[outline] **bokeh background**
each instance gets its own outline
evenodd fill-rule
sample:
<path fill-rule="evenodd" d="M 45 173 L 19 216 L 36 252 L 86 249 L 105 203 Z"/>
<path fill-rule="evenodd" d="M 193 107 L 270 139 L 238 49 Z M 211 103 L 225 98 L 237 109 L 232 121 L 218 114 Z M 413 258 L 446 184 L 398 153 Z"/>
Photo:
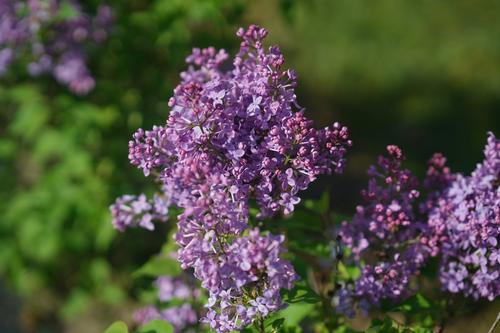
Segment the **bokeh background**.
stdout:
<path fill-rule="evenodd" d="M 349 126 L 354 143 L 345 174 L 320 181 L 305 196 L 315 197 L 325 190 L 330 191 L 334 209 L 346 214 L 353 213 L 360 189 L 366 181 L 365 171 L 387 144 L 399 144 L 409 156 L 407 166 L 421 176 L 432 152 L 440 151 L 446 155 L 453 170 L 469 173 L 480 159 L 488 130 L 500 135 L 500 2 L 491 0 L 396 1 L 326 0 L 108 0 L 115 14 L 115 21 L 107 42 L 88 50 L 89 66 L 96 80 L 96 88 L 86 96 L 76 96 L 50 77 L 30 78 L 21 63 L 8 71 L 0 80 L 0 333 L 100 332 L 114 319 L 128 319 L 137 305 L 137 294 L 142 282 L 133 279 L 131 273 L 161 248 L 166 236 L 161 232 L 151 233 L 137 229 L 122 235 L 111 228 L 108 206 L 121 194 L 151 191 L 153 187 L 127 160 L 127 141 L 138 127 L 148 128 L 165 120 L 169 111 L 167 102 L 184 66 L 183 60 L 193 46 L 205 47 L 212 45 L 233 51 L 239 46 L 234 34 L 237 27 L 256 23 L 270 30 L 268 41 L 280 45 L 289 66 L 299 74 L 298 97 L 319 127 L 338 121 Z M 483 306 L 466 318 L 457 318 L 450 332 L 461 327 L 464 332 L 485 332 L 499 307 L 498 303 Z M 94 13 L 100 1 L 80 1 L 86 12 Z"/>

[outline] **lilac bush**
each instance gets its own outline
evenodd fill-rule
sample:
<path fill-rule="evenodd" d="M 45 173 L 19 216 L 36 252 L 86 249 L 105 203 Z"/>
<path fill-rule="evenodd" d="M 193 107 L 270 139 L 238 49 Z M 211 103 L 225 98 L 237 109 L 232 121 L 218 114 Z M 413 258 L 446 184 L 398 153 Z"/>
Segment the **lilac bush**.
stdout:
<path fill-rule="evenodd" d="M 102 5 L 98 7 L 95 17 L 91 17 L 83 12 L 80 3 L 75 0 L 51 0 L 47 1 L 37 0 L 22 1 L 12 0 L 0 0 L 0 75 L 5 74 L 10 66 L 17 58 L 30 60 L 27 69 L 31 76 L 38 76 L 46 73 L 52 75 L 57 81 L 66 86 L 73 92 L 77 94 L 85 94 L 94 88 L 95 81 L 86 65 L 85 45 L 89 43 L 99 43 L 107 38 L 113 17 L 110 7 Z"/>

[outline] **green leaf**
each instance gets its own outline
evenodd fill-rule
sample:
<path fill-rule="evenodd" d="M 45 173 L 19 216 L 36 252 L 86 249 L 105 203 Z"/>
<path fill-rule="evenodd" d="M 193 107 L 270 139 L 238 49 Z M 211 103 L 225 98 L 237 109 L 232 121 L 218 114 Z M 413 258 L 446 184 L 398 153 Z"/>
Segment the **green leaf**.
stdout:
<path fill-rule="evenodd" d="M 338 265 L 339 274 L 341 279 L 344 280 L 354 280 L 358 278 L 360 274 L 360 270 L 358 267 L 354 266 L 347 266 L 343 264 L 345 263 L 339 262 Z"/>
<path fill-rule="evenodd" d="M 128 333 L 128 329 L 126 324 L 124 322 L 120 321 L 116 321 L 107 328 L 104 333 Z"/>
<path fill-rule="evenodd" d="M 362 332 L 353 329 L 349 327 L 344 324 L 339 325 L 334 331 L 334 333 L 360 333 Z M 329 332 L 331 331 L 327 331 L 325 332 Z"/>
<path fill-rule="evenodd" d="M 315 201 L 313 200 L 306 200 L 304 204 L 306 208 L 310 209 L 320 214 L 325 214 L 328 212 L 330 205 L 330 196 L 328 191 L 325 191 L 322 195 L 320 199 Z"/>
<path fill-rule="evenodd" d="M 414 326 L 411 328 L 412 332 L 413 333 L 432 333 L 433 331 L 433 329 L 420 326 Z"/>
<path fill-rule="evenodd" d="M 70 3 L 66 1 L 65 1 L 60 4 L 60 7 L 56 17 L 56 19 L 61 20 L 67 20 L 77 16 L 78 12 L 74 6 Z"/>
<path fill-rule="evenodd" d="M 399 305 L 389 310 L 400 311 L 404 313 L 410 313 L 414 314 L 428 311 L 431 307 L 430 301 L 425 298 L 422 294 L 418 293 L 418 294 L 412 296 Z"/>
<path fill-rule="evenodd" d="M 285 321 L 286 326 L 292 326 L 297 325 L 304 319 L 314 311 L 315 305 L 311 303 L 294 303 L 296 304 L 291 304 L 285 309 L 280 312 L 280 313 Z"/>
<path fill-rule="evenodd" d="M 400 331 L 394 327 L 393 328 L 392 320 L 387 317 L 383 319 L 385 320 L 375 319 L 373 320 L 370 327 L 364 332 L 369 333 L 397 333 Z"/>
<path fill-rule="evenodd" d="M 17 109 L 16 116 L 13 121 L 9 126 L 9 130 L 12 134 L 17 135 L 26 140 L 31 141 L 38 138 L 37 136 L 44 127 L 48 124 L 50 113 L 47 103 L 39 92 L 31 86 L 20 86 L 10 91 L 10 96 L 15 102 L 19 104 Z"/>
<path fill-rule="evenodd" d="M 65 318 L 63 319 L 69 320 L 75 318 L 76 316 L 84 311 L 84 309 L 88 307 L 90 300 L 89 293 L 80 288 L 74 289 L 68 297 L 66 301 L 63 305 L 61 309 L 61 315 Z"/>
<path fill-rule="evenodd" d="M 173 326 L 168 323 L 162 320 L 152 320 L 147 324 L 141 327 L 138 331 L 138 333 L 172 333 L 173 331 Z"/>
<path fill-rule="evenodd" d="M 153 257 L 140 268 L 133 273 L 133 277 L 135 278 L 143 276 L 151 276 L 155 277 L 165 275 L 176 275 L 181 274 L 182 270 L 178 262 L 171 258 L 165 255 L 158 255 Z"/>
<path fill-rule="evenodd" d="M 271 323 L 271 327 L 274 329 L 280 329 L 283 325 L 285 321 L 285 319 L 283 318 L 279 318 L 277 319 L 276 319 Z"/>
<path fill-rule="evenodd" d="M 321 301 L 320 297 L 311 289 L 304 283 L 297 283 L 295 287 L 291 290 L 286 292 L 283 297 L 284 302 L 292 304 L 301 302 L 313 304 Z"/>

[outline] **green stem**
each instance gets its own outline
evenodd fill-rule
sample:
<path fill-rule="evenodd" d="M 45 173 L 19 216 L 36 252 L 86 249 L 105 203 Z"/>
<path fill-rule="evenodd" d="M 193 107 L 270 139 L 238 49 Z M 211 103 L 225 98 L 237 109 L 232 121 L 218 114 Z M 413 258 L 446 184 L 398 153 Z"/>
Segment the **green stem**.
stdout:
<path fill-rule="evenodd" d="M 264 322 L 263 318 L 259 318 L 256 324 L 256 327 L 259 332 L 260 333 L 265 333 L 265 329 Z"/>

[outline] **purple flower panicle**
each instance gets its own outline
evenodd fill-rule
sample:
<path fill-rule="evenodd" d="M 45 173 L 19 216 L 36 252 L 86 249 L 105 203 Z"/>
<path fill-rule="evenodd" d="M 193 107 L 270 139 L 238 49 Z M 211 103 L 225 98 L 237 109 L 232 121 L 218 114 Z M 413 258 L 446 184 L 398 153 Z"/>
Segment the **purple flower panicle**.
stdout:
<path fill-rule="evenodd" d="M 155 175 L 162 184 L 162 190 L 172 205 L 181 208 L 175 240 L 179 246 L 178 259 L 184 269 L 193 269 L 195 275 L 210 295 L 207 314 L 203 320 L 220 333 L 241 328 L 283 307 L 279 292 L 281 288 L 291 288 L 296 277 L 291 264 L 282 258 L 284 237 L 261 233 L 257 228 L 248 232 L 250 202 L 256 202 L 261 220 L 279 213 L 290 214 L 300 200 L 298 194 L 320 175 L 342 171 L 345 163 L 345 153 L 351 145 L 347 128 L 337 123 L 322 129 L 315 129 L 304 115 L 304 109 L 298 105 L 294 91 L 297 78 L 294 72 L 283 68 L 284 58 L 276 46 L 265 49 L 262 43 L 267 33 L 265 29 L 252 25 L 247 30 L 241 29 L 236 34 L 242 39 L 240 50 L 230 64 L 228 53 L 213 48 L 195 49 L 186 60 L 189 66 L 181 75 L 181 82 L 175 89 L 169 104 L 171 111 L 165 125 L 153 127 L 151 131 L 137 130 L 129 144 L 129 160 L 147 175 Z"/>
<path fill-rule="evenodd" d="M 284 236 L 274 236 L 270 234 L 263 236 L 258 229 L 251 229 L 248 236 L 236 239 L 231 245 L 221 251 L 225 254 L 219 256 L 218 261 L 211 264 L 219 266 L 218 270 L 209 269 L 197 272 L 203 281 L 213 282 L 206 286 L 210 294 L 208 305 L 208 314 L 201 320 L 219 332 L 228 332 L 239 330 L 248 325 L 258 318 L 264 318 L 269 314 L 280 309 L 284 306 L 281 300 L 280 288 L 291 289 L 296 278 L 294 270 L 289 262 L 280 258 L 284 250 L 282 244 L 284 240 Z"/>
<path fill-rule="evenodd" d="M 440 279 L 445 290 L 454 293 L 462 293 L 466 296 L 476 299 L 484 298 L 491 301 L 500 295 L 500 168 L 500 141 L 490 132 L 484 152 L 485 158 L 483 162 L 477 166 L 470 176 L 457 175 L 455 179 L 437 202 L 437 206 L 429 213 L 429 224 L 434 234 L 440 236 L 441 259 L 440 270 Z"/>
<path fill-rule="evenodd" d="M 378 166 L 371 166 L 368 172 L 370 177 L 367 188 L 361 192 L 365 203 L 357 207 L 356 213 L 350 222 L 344 221 L 339 231 L 343 245 L 351 249 L 352 254 L 350 260 L 360 267 L 360 276 L 351 285 L 347 285 L 339 291 L 337 311 L 349 316 L 354 316 L 356 307 L 360 308 L 365 313 L 374 307 L 378 307 L 383 299 L 398 301 L 412 293 L 409 284 L 412 277 L 419 274 L 419 271 L 429 254 L 428 247 L 421 243 L 421 239 L 427 230 L 425 224 L 419 221 L 415 215 L 415 209 L 419 195 L 417 179 L 406 169 L 401 169 L 404 156 L 400 148 L 396 146 L 387 146 L 388 157 L 380 156 L 378 160 Z"/>
<path fill-rule="evenodd" d="M 378 167 L 370 167 L 369 174 L 371 178 L 367 189 L 361 192 L 366 204 L 357 208 L 357 212 L 350 223 L 344 222 L 339 232 L 343 245 L 349 247 L 352 253 L 350 260 L 360 266 L 361 276 L 337 293 L 338 312 L 354 317 L 356 306 L 366 312 L 373 307 L 377 307 L 382 299 L 397 301 L 406 297 L 413 291 L 408 287 L 412 277 L 417 275 L 430 256 L 440 256 L 439 276 L 444 290 L 454 293 L 461 293 L 471 298 L 493 300 L 500 295 L 500 141 L 490 132 L 484 153 L 485 159 L 469 177 L 452 173 L 446 165 L 446 158 L 441 154 L 436 154 L 431 158 L 423 185 L 428 195 L 419 205 L 416 200 L 419 194 L 417 181 L 408 170 L 401 170 L 402 153 L 398 147 L 388 146 L 389 158 L 379 156 Z"/>

